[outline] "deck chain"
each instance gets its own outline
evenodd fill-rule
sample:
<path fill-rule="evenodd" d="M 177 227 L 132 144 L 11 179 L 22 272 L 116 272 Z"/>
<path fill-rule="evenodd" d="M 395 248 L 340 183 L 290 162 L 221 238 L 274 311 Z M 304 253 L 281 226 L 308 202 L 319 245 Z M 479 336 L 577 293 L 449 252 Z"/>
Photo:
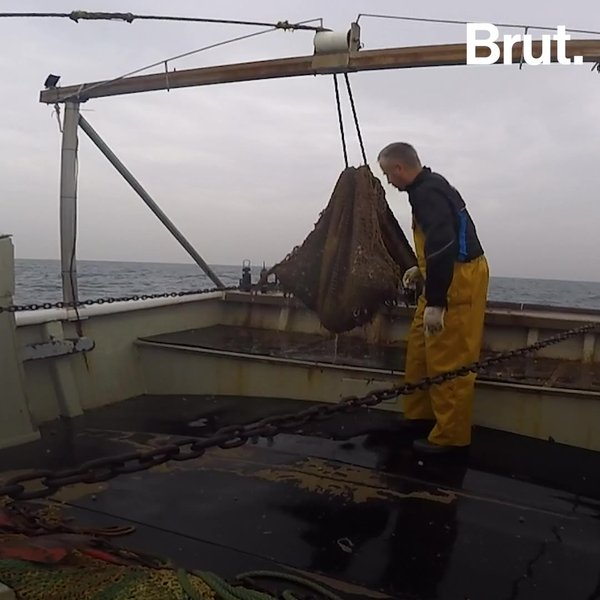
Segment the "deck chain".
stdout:
<path fill-rule="evenodd" d="M 328 419 L 338 414 L 349 413 L 375 406 L 384 401 L 415 392 L 460 377 L 481 371 L 487 367 L 501 363 L 515 357 L 521 357 L 595 328 L 594 322 L 558 334 L 528 346 L 504 352 L 445 373 L 423 379 L 416 383 L 409 383 L 370 393 L 362 397 L 348 396 L 335 403 L 316 405 L 298 412 L 268 417 L 249 424 L 231 424 L 217 430 L 212 436 L 204 438 L 187 438 L 144 451 L 137 451 L 90 460 L 74 468 L 55 471 L 39 470 L 12 477 L 0 486 L 0 496 L 8 496 L 16 500 L 24 500 L 47 497 L 65 486 L 82 483 L 89 484 L 103 482 L 123 474 L 129 474 L 146 470 L 171 460 L 185 461 L 202 457 L 209 448 L 231 449 L 242 446 L 249 441 L 257 442 L 260 437 L 271 439 L 280 433 L 296 431 L 308 422 Z"/>
<path fill-rule="evenodd" d="M 196 290 L 157 293 L 149 294 L 139 294 L 117 297 L 105 297 L 101 298 L 72 301 L 71 302 L 65 301 L 26 304 L 20 305 L 11 305 L 4 307 L 0 306 L 0 313 L 5 312 L 13 313 L 16 312 L 43 310 L 55 308 L 77 308 L 95 305 L 112 304 L 118 302 L 124 302 L 155 299 L 162 298 L 171 298 L 205 294 L 216 292 L 239 290 L 239 286 L 223 286 L 225 287 L 204 288 Z"/>

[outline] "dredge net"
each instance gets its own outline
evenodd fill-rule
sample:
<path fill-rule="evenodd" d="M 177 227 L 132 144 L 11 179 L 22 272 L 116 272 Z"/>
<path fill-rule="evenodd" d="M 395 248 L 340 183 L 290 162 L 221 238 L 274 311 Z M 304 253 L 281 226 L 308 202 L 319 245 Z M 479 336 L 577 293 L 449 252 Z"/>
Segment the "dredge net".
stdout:
<path fill-rule="evenodd" d="M 279 280 L 284 291 L 292 294 L 310 309 L 316 312 L 323 326 L 333 333 L 341 333 L 370 322 L 383 305 L 397 302 L 403 272 L 417 263 L 416 256 L 386 200 L 384 188 L 367 165 L 356 167 L 348 167 L 340 174 L 327 207 L 322 211 L 316 224 L 301 246 L 297 246 L 280 262 L 271 268 L 268 273 L 274 273 Z"/>

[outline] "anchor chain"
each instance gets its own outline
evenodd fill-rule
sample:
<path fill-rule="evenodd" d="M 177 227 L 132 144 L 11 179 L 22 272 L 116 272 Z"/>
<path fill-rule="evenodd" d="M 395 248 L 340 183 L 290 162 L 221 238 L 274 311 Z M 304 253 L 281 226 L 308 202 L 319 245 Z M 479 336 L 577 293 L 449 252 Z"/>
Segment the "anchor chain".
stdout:
<path fill-rule="evenodd" d="M 202 457 L 209 448 L 231 449 L 242 446 L 249 441 L 257 442 L 260 437 L 271 439 L 281 433 L 294 431 L 309 422 L 329 419 L 337 414 L 351 413 L 366 408 L 373 407 L 385 401 L 439 384 L 472 373 L 476 373 L 491 365 L 495 365 L 515 357 L 523 356 L 595 328 L 598 324 L 590 323 L 564 332 L 522 348 L 504 352 L 445 373 L 423 379 L 416 383 L 409 383 L 370 393 L 362 397 L 350 396 L 341 399 L 338 403 L 313 406 L 302 411 L 268 417 L 246 425 L 234 424 L 223 427 L 207 438 L 188 438 L 145 451 L 137 451 L 90 460 L 74 468 L 56 471 L 38 470 L 10 478 L 0 488 L 0 496 L 8 496 L 16 500 L 25 500 L 50 496 L 63 487 L 71 484 L 104 482 L 119 475 L 143 471 L 171 460 L 185 461 Z"/>
<path fill-rule="evenodd" d="M 106 297 L 95 299 L 80 300 L 72 302 L 59 301 L 52 303 L 48 302 L 19 305 L 11 305 L 4 307 L 0 306 L 0 313 L 5 312 L 13 312 L 31 311 L 55 308 L 71 308 L 96 305 L 109 304 L 117 302 L 123 302 L 145 300 L 153 299 L 205 294 L 213 292 L 218 292 L 238 290 L 240 286 L 232 286 L 205 288 L 195 290 L 146 294 L 139 294 L 117 297 Z"/>

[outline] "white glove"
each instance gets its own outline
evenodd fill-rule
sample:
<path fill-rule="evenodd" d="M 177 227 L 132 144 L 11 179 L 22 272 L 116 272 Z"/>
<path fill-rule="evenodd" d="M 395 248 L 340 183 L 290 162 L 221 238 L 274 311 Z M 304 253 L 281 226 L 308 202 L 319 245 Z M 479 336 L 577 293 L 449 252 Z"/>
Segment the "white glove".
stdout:
<path fill-rule="evenodd" d="M 426 336 L 432 335 L 441 332 L 444 328 L 444 319 L 445 309 L 441 307 L 431 306 L 427 306 L 424 311 L 423 319 L 424 327 L 424 331 Z"/>
<path fill-rule="evenodd" d="M 402 283 L 403 287 L 410 289 L 415 289 L 417 282 L 423 278 L 419 270 L 418 266 L 413 266 L 406 270 L 404 274 L 402 279 Z"/>

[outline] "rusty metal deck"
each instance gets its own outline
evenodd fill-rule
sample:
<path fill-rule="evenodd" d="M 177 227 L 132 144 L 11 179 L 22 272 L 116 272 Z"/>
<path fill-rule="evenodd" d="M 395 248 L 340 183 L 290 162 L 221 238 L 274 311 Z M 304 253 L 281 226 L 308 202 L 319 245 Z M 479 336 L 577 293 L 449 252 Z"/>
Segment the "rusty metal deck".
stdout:
<path fill-rule="evenodd" d="M 345 598 L 455 599 L 570 599 L 592 600 L 600 598 L 600 455 L 566 446 L 476 428 L 470 454 L 452 459 L 421 460 L 411 454 L 409 442 L 395 433 L 390 416 L 373 410 L 307 425 L 302 434 L 278 436 L 271 447 L 265 442 L 232 450 L 216 450 L 192 461 L 165 465 L 100 484 L 81 484 L 68 487 L 55 495 L 81 523 L 98 525 L 135 524 L 136 532 L 120 542 L 129 548 L 171 558 L 184 568 L 212 570 L 228 578 L 248 569 L 293 569 L 321 578 Z M 179 436 L 206 436 L 222 425 L 307 407 L 305 402 L 287 400 L 172 396 L 168 397 L 140 397 L 94 411 L 79 419 L 49 424 L 41 442 L 0 452 L 0 466 L 5 473 L 35 467 L 64 468 L 98 456 L 155 446 Z"/>
<path fill-rule="evenodd" d="M 341 335 L 338 339 L 312 334 L 222 325 L 169 333 L 143 338 L 150 342 L 211 350 L 218 350 L 307 361 L 385 370 L 402 371 L 405 363 L 406 349 L 404 345 L 382 345 L 370 344 L 360 338 Z M 600 392 L 600 364 L 583 364 L 579 361 L 530 356 L 512 358 L 501 365 L 488 368 L 480 373 L 479 378 L 484 380 L 573 389 L 580 389 Z M 482 359 L 491 356 L 491 352 L 482 351 Z"/>

